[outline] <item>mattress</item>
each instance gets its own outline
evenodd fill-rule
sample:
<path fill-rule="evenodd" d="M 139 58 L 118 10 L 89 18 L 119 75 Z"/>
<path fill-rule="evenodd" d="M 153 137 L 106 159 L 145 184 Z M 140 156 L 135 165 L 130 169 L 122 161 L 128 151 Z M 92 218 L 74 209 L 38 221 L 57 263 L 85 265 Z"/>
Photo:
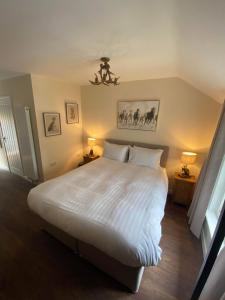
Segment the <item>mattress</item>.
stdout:
<path fill-rule="evenodd" d="M 64 175 L 48 181 L 39 185 L 31 190 L 28 196 L 28 204 L 31 210 L 48 222 L 62 230 L 71 236 L 76 238 L 93 246 L 126 265 L 135 267 L 156 265 L 160 259 L 161 251 L 159 244 L 161 236 L 161 221 L 164 215 L 164 210 L 168 188 L 168 181 L 165 169 L 161 168 L 157 170 L 146 167 L 139 166 L 129 163 L 125 163 L 105 158 L 100 158 L 92 162 L 74 170 Z"/>

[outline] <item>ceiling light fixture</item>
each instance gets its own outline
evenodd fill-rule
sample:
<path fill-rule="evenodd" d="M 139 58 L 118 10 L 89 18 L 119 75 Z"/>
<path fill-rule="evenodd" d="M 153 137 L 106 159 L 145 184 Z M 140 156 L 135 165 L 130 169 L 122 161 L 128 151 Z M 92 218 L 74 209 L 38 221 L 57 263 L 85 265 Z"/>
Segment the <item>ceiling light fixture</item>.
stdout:
<path fill-rule="evenodd" d="M 95 72 L 95 77 L 94 81 L 89 81 L 91 84 L 96 85 L 104 84 L 104 85 L 108 86 L 111 84 L 115 85 L 119 85 L 118 81 L 120 77 L 116 77 L 115 74 L 110 71 L 110 66 L 109 64 L 110 58 L 106 57 L 103 57 L 100 59 L 103 63 L 100 64 L 100 69 L 98 72 L 98 76 Z"/>

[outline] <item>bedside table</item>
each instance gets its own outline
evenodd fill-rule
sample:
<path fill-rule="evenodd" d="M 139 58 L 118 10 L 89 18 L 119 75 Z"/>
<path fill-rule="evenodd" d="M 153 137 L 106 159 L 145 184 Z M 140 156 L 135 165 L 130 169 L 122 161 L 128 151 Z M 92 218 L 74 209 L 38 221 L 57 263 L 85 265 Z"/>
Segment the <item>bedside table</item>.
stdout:
<path fill-rule="evenodd" d="M 94 160 L 99 158 L 101 156 L 96 155 L 98 156 L 89 157 L 91 156 L 86 155 L 84 156 L 83 157 L 83 161 L 79 163 L 78 167 L 79 165 L 79 167 L 88 163 Z"/>
<path fill-rule="evenodd" d="M 174 202 L 182 205 L 189 206 L 191 203 L 193 195 L 194 189 L 196 183 L 196 179 L 195 176 L 190 176 L 192 177 L 186 178 L 180 177 L 178 173 L 175 173 L 174 180 L 174 187 L 173 191 L 172 200 Z"/>

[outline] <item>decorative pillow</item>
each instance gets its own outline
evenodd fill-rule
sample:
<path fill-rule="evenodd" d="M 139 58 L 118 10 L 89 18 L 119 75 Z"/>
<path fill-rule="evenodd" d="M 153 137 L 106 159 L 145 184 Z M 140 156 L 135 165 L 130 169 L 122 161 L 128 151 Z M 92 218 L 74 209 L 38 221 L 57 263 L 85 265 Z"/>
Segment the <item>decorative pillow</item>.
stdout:
<path fill-rule="evenodd" d="M 104 142 L 104 146 L 103 157 L 110 158 L 108 159 L 116 160 L 124 162 L 127 161 L 128 157 L 128 153 L 129 147 L 128 145 L 119 145 L 106 142 Z"/>
<path fill-rule="evenodd" d="M 151 149 L 139 147 L 133 146 L 135 147 L 130 147 L 129 152 L 129 163 L 132 163 L 137 165 L 149 167 L 154 169 L 158 169 L 160 166 L 160 161 L 163 150 L 159 149 Z"/>

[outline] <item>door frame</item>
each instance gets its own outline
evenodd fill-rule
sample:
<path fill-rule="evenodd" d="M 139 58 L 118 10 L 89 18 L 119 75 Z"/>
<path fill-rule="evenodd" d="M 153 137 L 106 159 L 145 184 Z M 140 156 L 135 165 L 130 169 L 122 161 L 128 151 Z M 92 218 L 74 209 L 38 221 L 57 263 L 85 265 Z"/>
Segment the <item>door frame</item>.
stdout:
<path fill-rule="evenodd" d="M 225 201 L 224 201 L 222 209 L 220 215 L 210 246 L 210 248 L 200 270 L 195 286 L 192 293 L 191 300 L 198 300 L 204 287 L 216 260 L 225 237 Z"/>
<path fill-rule="evenodd" d="M 18 133 L 16 123 L 14 112 L 13 103 L 12 105 L 11 97 L 9 96 L 1 96 L 0 99 L 0 101 L 4 102 L 5 101 L 9 104 L 12 114 L 15 130 L 17 143 L 19 152 L 19 156 L 21 167 L 21 172 L 12 172 L 12 167 L 11 169 L 8 157 L 8 154 L 6 149 L 4 139 L 3 142 L 4 145 L 3 145 L 5 152 L 6 157 L 8 165 L 9 171 L 11 173 L 24 177 L 24 171 L 23 164 L 22 160 L 21 153 L 20 143 L 18 137 Z M 2 134 L 4 135 L 3 132 L 2 130 Z M 2 125 L 1 128 L 2 129 Z"/>

